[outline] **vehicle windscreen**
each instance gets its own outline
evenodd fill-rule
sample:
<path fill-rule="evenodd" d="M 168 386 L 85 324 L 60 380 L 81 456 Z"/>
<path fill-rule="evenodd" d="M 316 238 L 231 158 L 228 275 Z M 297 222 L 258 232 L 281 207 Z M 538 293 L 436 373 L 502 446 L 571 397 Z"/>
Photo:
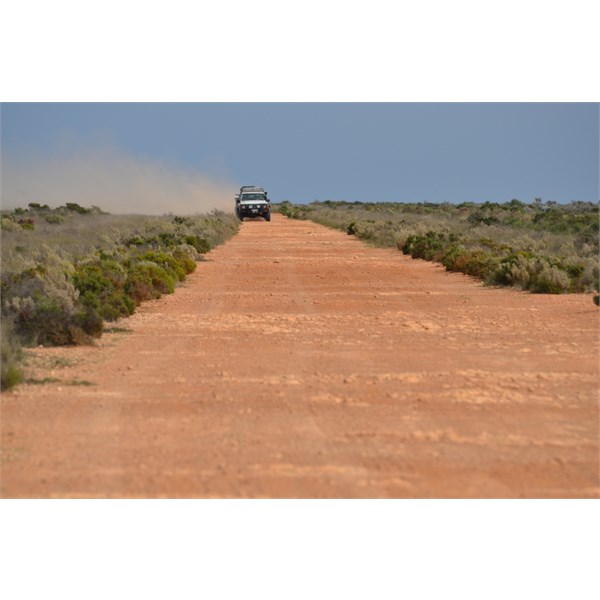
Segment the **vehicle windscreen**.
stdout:
<path fill-rule="evenodd" d="M 264 200 L 266 199 L 264 194 L 258 193 L 244 193 L 241 199 L 244 201 L 249 201 Z"/>

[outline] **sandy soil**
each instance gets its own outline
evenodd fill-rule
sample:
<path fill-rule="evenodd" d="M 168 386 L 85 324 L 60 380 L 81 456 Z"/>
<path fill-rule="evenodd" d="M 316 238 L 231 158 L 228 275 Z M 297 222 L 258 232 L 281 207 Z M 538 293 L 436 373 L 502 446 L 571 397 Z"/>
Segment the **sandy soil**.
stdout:
<path fill-rule="evenodd" d="M 446 273 L 441 266 L 404 257 L 399 251 L 369 248 L 350 236 L 307 222 L 290 221 L 276 214 L 271 222 L 246 221 L 235 239 L 213 251 L 177 293 L 146 304 L 93 347 L 37 349 L 31 352 L 29 377 L 50 383 L 23 385 L 1 397 L 2 455 L 0 493 L 6 497 L 599 497 L 599 314 L 589 295 L 545 296 L 485 287 L 464 275 Z"/>

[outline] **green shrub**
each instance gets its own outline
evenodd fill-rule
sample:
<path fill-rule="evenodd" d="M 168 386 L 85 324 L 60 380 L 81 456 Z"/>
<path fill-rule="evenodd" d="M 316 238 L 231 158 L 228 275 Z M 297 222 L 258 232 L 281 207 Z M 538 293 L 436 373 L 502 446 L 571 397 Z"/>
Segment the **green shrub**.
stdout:
<path fill-rule="evenodd" d="M 127 278 L 124 289 L 126 294 L 138 305 L 143 301 L 150 299 L 157 298 L 166 293 L 173 293 L 175 288 L 175 279 L 164 269 L 155 263 L 148 261 L 140 261 L 131 266 L 127 274 Z"/>
<path fill-rule="evenodd" d="M 467 220 L 470 224 L 474 225 L 483 224 L 488 226 L 493 225 L 499 224 L 501 222 L 499 218 L 493 214 L 488 211 L 482 209 L 474 212 L 470 215 Z"/>
<path fill-rule="evenodd" d="M 176 239 L 174 233 L 170 232 L 163 232 L 158 235 L 158 238 L 160 245 L 168 247 L 175 245 Z"/>
<path fill-rule="evenodd" d="M 15 316 L 15 331 L 24 344 L 34 346 L 39 344 L 56 346 L 72 344 L 84 335 L 97 336 L 101 334 L 102 319 L 91 309 L 83 311 L 75 312 L 55 299 L 50 297 L 37 295 L 36 297 L 23 299 Z"/>
<path fill-rule="evenodd" d="M 519 286 L 523 289 L 528 289 L 531 281 L 537 271 L 537 261 L 531 253 L 524 252 L 520 252 L 512 253 L 502 258 L 498 266 L 493 275 L 493 282 L 497 284 Z"/>
<path fill-rule="evenodd" d="M 23 380 L 23 374 L 22 370 L 19 366 L 19 361 L 21 357 L 21 349 L 19 341 L 15 334 L 12 323 L 7 319 L 3 319 L 0 330 L 0 343 L 1 347 L 0 354 L 0 367 L 1 373 L 0 386 L 2 390 L 9 389 Z"/>
<path fill-rule="evenodd" d="M 80 302 L 83 306 L 92 310 L 98 314 L 103 319 L 107 321 L 114 321 L 133 314 L 135 310 L 135 303 L 126 293 L 113 290 L 112 292 L 106 292 L 101 296 L 96 295 L 90 291 L 84 292 L 80 297 Z"/>
<path fill-rule="evenodd" d="M 42 205 L 38 203 L 33 202 L 28 204 L 29 209 L 36 211 L 46 211 L 50 210 L 50 207 L 46 204 Z"/>
<path fill-rule="evenodd" d="M 455 242 L 449 244 L 444 250 L 441 261 L 448 271 L 460 271 L 459 265 L 464 262 L 467 252 L 466 248 L 461 244 Z"/>
<path fill-rule="evenodd" d="M 100 265 L 96 264 L 84 264 L 78 268 L 73 277 L 75 286 L 79 291 L 81 297 L 88 293 L 91 296 L 99 296 L 106 292 L 111 293 L 114 289 L 114 285 L 105 275 Z"/>
<path fill-rule="evenodd" d="M 30 219 L 20 219 L 18 222 L 22 229 L 27 230 L 34 230 L 35 228 L 35 223 L 32 219 L 28 218 Z"/>
<path fill-rule="evenodd" d="M 149 251 L 140 256 L 141 260 L 153 262 L 161 267 L 176 281 L 181 281 L 185 280 L 186 274 L 185 270 L 174 255 L 170 253 L 153 251 Z"/>
<path fill-rule="evenodd" d="M 194 251 L 196 249 L 186 245 L 179 245 L 173 252 L 173 256 L 177 261 L 187 275 L 195 271 L 196 267 L 196 262 L 190 253 L 187 249 L 189 248 Z"/>
<path fill-rule="evenodd" d="M 69 202 L 65 204 L 66 209 L 70 211 L 85 215 L 85 214 L 89 214 L 92 212 L 91 209 L 88 209 L 83 207 L 76 203 L 69 203 Z"/>
<path fill-rule="evenodd" d="M 446 241 L 444 233 L 442 233 L 431 230 L 422 235 L 409 235 L 403 248 L 403 253 L 411 255 L 414 258 L 421 258 L 427 260 L 432 260 L 443 257 L 443 250 Z"/>
<path fill-rule="evenodd" d="M 70 328 L 73 340 L 72 342 L 81 343 L 81 338 L 78 339 L 78 335 L 80 331 L 90 337 L 97 338 L 101 336 L 104 328 L 104 322 L 102 316 L 90 308 L 79 310 L 74 317 L 74 326 Z"/>
<path fill-rule="evenodd" d="M 131 271 L 125 286 L 126 293 L 133 301 L 135 305 L 139 305 L 143 302 L 147 300 L 160 297 L 160 293 L 157 293 L 153 286 L 152 280 L 146 272 L 140 269 L 136 269 Z"/>
<path fill-rule="evenodd" d="M 555 266 L 544 264 L 531 283 L 529 289 L 533 292 L 539 293 L 558 294 L 568 292 L 570 288 L 570 280 L 568 274 Z"/>
<path fill-rule="evenodd" d="M 497 268 L 499 260 L 488 253 L 480 250 L 474 250 L 467 253 L 467 259 L 461 271 L 472 276 L 477 277 L 483 280 L 488 280 L 493 277 L 493 275 Z"/>
<path fill-rule="evenodd" d="M 135 302 L 128 295 L 124 293 L 116 293 L 108 298 L 107 299 L 104 305 L 104 312 L 99 314 L 107 321 L 113 321 L 124 316 L 129 316 L 133 314 L 135 310 Z M 108 308 L 113 308 L 111 313 Z"/>
<path fill-rule="evenodd" d="M 99 316 L 108 321 L 112 321 L 133 314 L 135 307 L 135 303 L 125 292 L 124 288 L 126 280 L 126 274 L 124 269 L 116 260 L 109 258 L 104 258 L 97 262 L 80 265 L 73 277 L 75 287 L 80 291 L 79 303 L 83 306 L 94 310 Z"/>
<path fill-rule="evenodd" d="M 145 244 L 146 243 L 144 239 L 143 239 L 139 236 L 134 236 L 134 237 L 127 239 L 124 243 L 124 245 L 128 247 L 133 246 L 141 246 Z"/>
<path fill-rule="evenodd" d="M 194 247 L 198 253 L 203 254 L 208 253 L 211 249 L 211 245 L 208 240 L 197 235 L 189 235 L 184 237 L 184 242 Z"/>
<path fill-rule="evenodd" d="M 11 216 L 2 216 L 0 226 L 3 231 L 10 231 L 12 232 L 21 230 L 21 228 Z"/>

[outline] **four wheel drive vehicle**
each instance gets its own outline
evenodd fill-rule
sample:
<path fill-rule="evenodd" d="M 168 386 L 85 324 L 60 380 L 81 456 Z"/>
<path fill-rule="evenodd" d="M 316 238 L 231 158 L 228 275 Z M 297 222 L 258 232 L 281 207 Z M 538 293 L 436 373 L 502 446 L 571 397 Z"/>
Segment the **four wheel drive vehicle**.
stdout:
<path fill-rule="evenodd" d="M 266 221 L 270 221 L 270 201 L 265 190 L 261 187 L 255 186 L 241 186 L 239 194 L 235 195 L 236 205 L 236 214 L 241 221 L 246 217 L 263 217 Z"/>

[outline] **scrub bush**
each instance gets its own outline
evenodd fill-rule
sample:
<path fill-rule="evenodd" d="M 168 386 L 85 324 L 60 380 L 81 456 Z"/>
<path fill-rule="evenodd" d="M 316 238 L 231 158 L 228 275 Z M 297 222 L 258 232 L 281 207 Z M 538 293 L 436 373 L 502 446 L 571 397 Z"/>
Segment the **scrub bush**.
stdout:
<path fill-rule="evenodd" d="M 68 210 L 71 211 L 76 212 L 80 214 L 89 214 L 91 211 L 91 209 L 88 209 L 81 206 L 76 203 L 71 203 L 67 202 L 65 205 Z"/>
<path fill-rule="evenodd" d="M 173 250 L 173 255 L 183 269 L 186 274 L 189 274 L 195 271 L 196 267 L 196 256 L 197 256 L 195 248 L 184 243 Z"/>
<path fill-rule="evenodd" d="M 19 365 L 19 361 L 21 357 L 21 346 L 17 337 L 14 332 L 14 328 L 11 321 L 3 322 L 0 331 L 0 388 L 3 390 L 8 389 L 19 383 L 23 378 L 23 372 Z"/>
<path fill-rule="evenodd" d="M 1 221 L 1 229 L 4 231 L 19 231 L 21 228 L 17 222 L 10 216 L 2 216 Z"/>
<path fill-rule="evenodd" d="M 185 281 L 186 273 L 184 268 L 173 254 L 165 252 L 150 251 L 145 253 L 141 256 L 141 260 L 152 262 L 160 266 L 175 281 Z"/>
<path fill-rule="evenodd" d="M 21 219 L 16 222 L 21 226 L 22 229 L 27 230 L 34 230 L 35 228 L 35 223 L 33 219 L 30 218 L 26 219 Z"/>
<path fill-rule="evenodd" d="M 183 242 L 194 247 L 198 253 L 203 254 L 208 253 L 211 249 L 211 245 L 208 240 L 197 235 L 189 235 L 185 236 Z"/>
<path fill-rule="evenodd" d="M 37 203 L 31 203 L 28 209 L 22 208 L 2 212 L 2 269 L 1 282 L 2 312 L 2 385 L 8 387 L 19 380 L 21 371 L 18 366 L 20 345 L 57 345 L 87 343 L 102 334 L 105 321 L 113 321 L 132 314 L 141 302 L 175 290 L 175 286 L 194 270 L 201 255 L 235 234 L 240 223 L 233 214 L 215 211 L 209 215 L 181 217 L 112 216 L 95 207 L 86 208 L 74 203 L 53 209 Z"/>
<path fill-rule="evenodd" d="M 403 248 L 403 253 L 411 256 L 414 258 L 421 258 L 427 260 L 434 260 L 443 256 L 443 250 L 446 241 L 444 233 L 429 230 L 423 235 L 409 235 Z"/>
<path fill-rule="evenodd" d="M 124 288 L 127 276 L 125 270 L 119 263 L 112 259 L 105 259 L 97 262 L 80 265 L 73 276 L 74 283 L 80 294 L 79 298 L 80 304 L 94 311 L 102 318 L 107 321 L 113 321 L 133 314 L 135 307 L 133 300 L 125 293 Z"/>
<path fill-rule="evenodd" d="M 127 295 L 138 305 L 143 301 L 158 298 L 163 294 L 168 293 L 173 293 L 175 288 L 175 280 L 167 271 L 157 264 L 151 261 L 146 260 L 137 262 L 128 269 L 127 279 L 125 283 L 124 289 Z"/>
<path fill-rule="evenodd" d="M 536 271 L 536 261 L 530 253 L 521 252 L 513 253 L 501 259 L 499 266 L 494 274 L 493 282 L 502 285 L 511 285 L 520 287 L 523 289 L 528 289 L 530 282 Z"/>
<path fill-rule="evenodd" d="M 39 344 L 56 346 L 72 344 L 79 340 L 100 336 L 102 332 L 102 318 L 91 309 L 70 310 L 56 299 L 38 294 L 33 297 L 21 298 L 14 298 L 10 306 L 10 310 L 15 331 L 24 345 L 34 346 Z"/>
<path fill-rule="evenodd" d="M 547 263 L 542 265 L 529 287 L 532 292 L 540 293 L 557 294 L 568 292 L 570 288 L 570 279 L 568 273 L 554 266 L 548 265 Z"/>

